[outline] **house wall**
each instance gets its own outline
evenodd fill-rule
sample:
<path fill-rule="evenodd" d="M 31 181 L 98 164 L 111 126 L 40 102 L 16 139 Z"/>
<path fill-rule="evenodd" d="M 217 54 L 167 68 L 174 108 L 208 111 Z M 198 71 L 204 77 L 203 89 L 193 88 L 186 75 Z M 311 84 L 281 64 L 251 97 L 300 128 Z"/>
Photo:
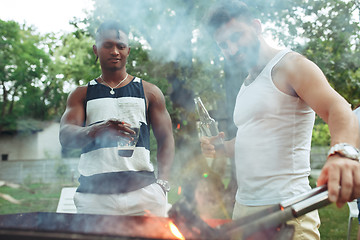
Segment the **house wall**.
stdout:
<path fill-rule="evenodd" d="M 38 142 L 37 138 L 37 134 L 25 135 L 9 135 L 5 134 L 7 135 L 1 135 L 0 138 L 0 154 L 2 155 L 7 154 L 8 156 L 8 161 L 13 160 L 34 159 L 37 159 L 38 152 L 38 148 L 37 146 Z"/>
<path fill-rule="evenodd" d="M 0 134 L 0 156 L 1 158 L 4 154 L 8 156 L 8 161 L 19 160 L 37 160 L 49 158 L 61 158 L 61 146 L 58 137 L 59 130 L 60 124 L 56 122 L 53 122 L 43 129 L 43 131 L 37 132 L 29 135 L 21 134 L 14 135 L 6 134 Z"/>
<path fill-rule="evenodd" d="M 60 158 L 61 156 L 61 145 L 59 139 L 59 130 L 60 124 L 56 122 L 50 124 L 47 128 L 42 131 L 38 133 L 38 158 L 35 159 L 46 159 L 50 157 L 51 158 Z"/>

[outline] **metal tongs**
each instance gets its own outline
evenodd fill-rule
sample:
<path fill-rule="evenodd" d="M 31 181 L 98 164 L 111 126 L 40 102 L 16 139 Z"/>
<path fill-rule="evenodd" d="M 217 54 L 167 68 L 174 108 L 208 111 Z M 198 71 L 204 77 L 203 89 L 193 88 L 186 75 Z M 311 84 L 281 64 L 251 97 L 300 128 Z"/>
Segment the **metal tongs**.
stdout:
<path fill-rule="evenodd" d="M 286 200 L 250 215 L 244 217 L 224 224 L 215 228 L 211 227 L 195 214 L 196 211 L 193 205 L 184 198 L 175 203 L 168 213 L 170 218 L 174 220 L 175 224 L 179 227 L 180 231 L 186 233 L 186 239 L 231 239 L 274 240 L 288 240 L 293 238 L 294 228 L 286 224 L 287 221 L 301 216 L 316 209 L 323 207 L 329 204 L 327 186 L 323 185 L 307 192 Z"/>
<path fill-rule="evenodd" d="M 224 236 L 224 239 L 233 239 L 235 235 L 237 239 L 245 239 L 257 232 L 269 229 L 280 228 L 281 225 L 294 218 L 297 218 L 305 214 L 329 204 L 327 185 L 322 185 L 324 186 L 317 187 L 308 192 L 299 195 L 281 202 L 280 203 L 255 213 L 222 225 L 218 229 L 219 236 Z"/>

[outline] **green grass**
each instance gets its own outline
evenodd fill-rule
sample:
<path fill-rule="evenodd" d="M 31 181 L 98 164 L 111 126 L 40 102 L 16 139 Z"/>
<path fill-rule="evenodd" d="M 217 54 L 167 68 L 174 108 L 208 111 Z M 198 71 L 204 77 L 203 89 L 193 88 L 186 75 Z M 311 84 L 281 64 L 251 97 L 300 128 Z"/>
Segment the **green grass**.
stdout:
<path fill-rule="evenodd" d="M 319 231 L 320 229 L 321 238 L 327 240 L 338 240 L 347 239 L 348 219 L 349 213 L 349 209 L 347 204 L 339 209 L 334 203 L 323 208 L 319 209 L 319 213 L 321 221 L 321 225 Z M 351 237 L 349 238 L 353 240 L 357 239 L 357 234 L 359 223 L 357 219 L 353 219 L 352 222 Z"/>
<path fill-rule="evenodd" d="M 21 204 L 14 204 L 0 197 L 0 214 L 24 213 L 27 212 L 55 212 L 56 210 L 60 195 L 61 187 L 62 189 L 63 185 L 35 183 L 37 184 L 30 184 L 25 188 L 17 189 L 11 188 L 6 186 L 0 187 L 0 193 L 7 194 L 16 199 L 21 201 Z"/>
<path fill-rule="evenodd" d="M 0 188 L 0 193 L 8 194 L 18 200 L 21 200 L 21 204 L 14 204 L 0 198 L 0 214 L 7 214 L 31 212 L 55 212 L 57 207 L 61 189 L 65 185 L 59 184 L 47 184 L 37 183 L 28 185 L 26 189 L 15 189 L 5 186 Z M 337 240 L 346 239 L 348 218 L 349 211 L 347 205 L 340 209 L 338 209 L 334 203 L 319 210 L 321 221 L 320 231 L 322 239 L 329 240 Z M 358 227 L 358 222 L 356 218 L 352 222 L 351 239 L 356 239 Z M 169 193 L 169 202 L 174 204 L 179 198 L 175 189 Z"/>

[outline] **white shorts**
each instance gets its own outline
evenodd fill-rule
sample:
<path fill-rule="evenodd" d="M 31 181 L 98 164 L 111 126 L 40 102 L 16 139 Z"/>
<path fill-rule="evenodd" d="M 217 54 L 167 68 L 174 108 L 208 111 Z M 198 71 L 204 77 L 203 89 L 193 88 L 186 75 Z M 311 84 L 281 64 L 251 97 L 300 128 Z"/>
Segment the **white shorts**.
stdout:
<path fill-rule="evenodd" d="M 126 193 L 116 194 L 97 194 L 76 192 L 74 196 L 74 202 L 77 209 L 77 213 L 88 214 L 120 215 L 153 215 L 161 217 L 166 217 L 167 213 L 167 195 L 159 185 L 155 183 L 152 184 L 140 189 Z"/>

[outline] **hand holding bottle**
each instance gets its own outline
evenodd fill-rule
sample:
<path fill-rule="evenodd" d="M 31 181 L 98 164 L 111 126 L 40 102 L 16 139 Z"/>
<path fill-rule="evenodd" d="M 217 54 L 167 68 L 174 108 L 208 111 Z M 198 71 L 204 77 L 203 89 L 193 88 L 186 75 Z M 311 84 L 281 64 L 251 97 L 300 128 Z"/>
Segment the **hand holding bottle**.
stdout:
<path fill-rule="evenodd" d="M 202 102 L 200 97 L 196 97 L 194 100 L 196 109 L 199 116 L 199 121 L 200 119 L 199 126 L 200 140 L 204 156 L 210 158 L 216 158 L 216 151 L 223 151 L 224 147 L 224 135 L 223 131 L 220 135 L 217 125 L 216 121 L 210 116 L 207 110 Z"/>
<path fill-rule="evenodd" d="M 226 152 L 224 145 L 224 141 L 223 140 L 225 136 L 224 132 L 220 132 L 217 136 L 212 137 L 208 137 L 204 136 L 200 138 L 201 148 L 202 152 L 204 156 L 209 158 L 224 157 L 227 155 Z"/>

